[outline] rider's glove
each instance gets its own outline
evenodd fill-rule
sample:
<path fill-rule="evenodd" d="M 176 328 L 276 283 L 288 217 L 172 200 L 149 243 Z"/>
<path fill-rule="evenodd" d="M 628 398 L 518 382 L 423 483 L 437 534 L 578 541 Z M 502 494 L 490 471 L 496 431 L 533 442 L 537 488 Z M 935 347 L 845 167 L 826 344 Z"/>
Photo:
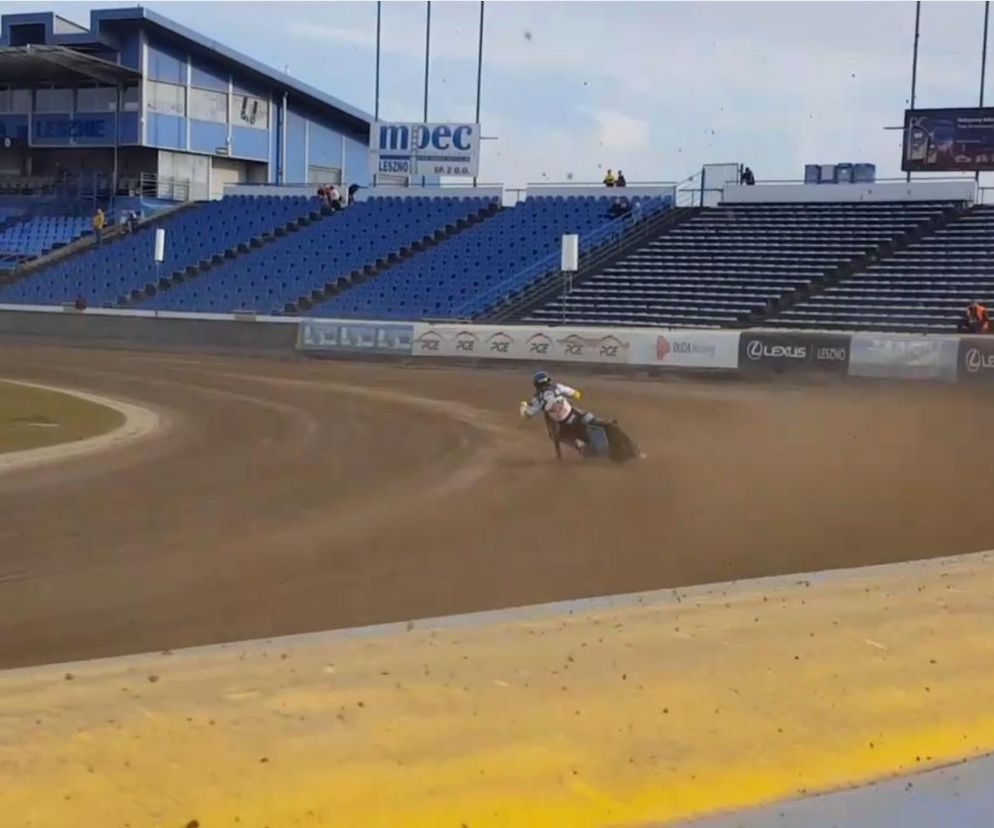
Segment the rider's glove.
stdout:
<path fill-rule="evenodd" d="M 523 418 L 527 416 L 528 410 L 528 403 L 525 401 L 521 401 L 519 409 L 519 415 Z"/>
<path fill-rule="evenodd" d="M 580 400 L 582 396 L 582 392 L 578 389 L 576 389 L 574 399 Z"/>

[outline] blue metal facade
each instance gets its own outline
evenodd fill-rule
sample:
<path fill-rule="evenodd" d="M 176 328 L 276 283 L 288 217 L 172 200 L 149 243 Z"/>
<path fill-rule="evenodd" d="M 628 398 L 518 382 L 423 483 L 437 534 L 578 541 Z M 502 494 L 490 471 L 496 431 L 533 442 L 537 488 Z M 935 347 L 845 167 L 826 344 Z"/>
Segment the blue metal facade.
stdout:
<path fill-rule="evenodd" d="M 83 48 L 89 53 L 140 71 L 141 79 L 118 112 L 111 101 L 100 111 L 85 110 L 91 96 L 78 89 L 59 97 L 62 111 L 52 111 L 39 96 L 47 93 L 37 89 L 0 113 L 0 136 L 26 137 L 30 147 L 144 147 L 256 164 L 255 180 L 273 183 L 303 183 L 323 172 L 340 171 L 343 180 L 368 185 L 370 177 L 367 158 L 368 133 L 371 116 L 196 33 L 144 7 L 91 11 L 89 31 L 51 13 L 8 14 L 0 17 L 0 46 L 18 46 L 30 43 Z"/>

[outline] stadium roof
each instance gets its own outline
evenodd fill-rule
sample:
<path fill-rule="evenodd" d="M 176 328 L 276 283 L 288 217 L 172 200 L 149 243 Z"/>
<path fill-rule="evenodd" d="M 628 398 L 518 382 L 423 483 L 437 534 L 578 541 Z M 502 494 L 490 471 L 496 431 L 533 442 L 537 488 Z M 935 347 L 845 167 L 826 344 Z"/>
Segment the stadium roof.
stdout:
<path fill-rule="evenodd" d="M 150 9 L 143 7 L 94 10 L 91 14 L 91 30 L 98 31 L 100 23 L 131 22 L 150 24 L 168 36 L 181 41 L 195 50 L 212 53 L 217 57 L 239 64 L 268 84 L 287 90 L 293 99 L 336 109 L 355 131 L 363 133 L 363 141 L 374 118 L 367 113 L 271 67 L 202 35 Z"/>
<path fill-rule="evenodd" d="M 28 87 L 40 85 L 76 85 L 87 82 L 94 82 L 113 85 L 139 81 L 141 76 L 137 71 L 66 47 L 54 45 L 28 45 L 18 47 L 0 46 L 0 79 L 9 84 Z"/>

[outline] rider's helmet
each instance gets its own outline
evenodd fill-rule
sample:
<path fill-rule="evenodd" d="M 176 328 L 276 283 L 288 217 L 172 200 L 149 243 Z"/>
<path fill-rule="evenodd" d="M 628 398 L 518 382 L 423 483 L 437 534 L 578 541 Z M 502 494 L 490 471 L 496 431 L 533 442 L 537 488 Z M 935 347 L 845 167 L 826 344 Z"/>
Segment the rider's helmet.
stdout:
<path fill-rule="evenodd" d="M 548 372 L 540 370 L 533 375 L 533 381 L 536 391 L 540 393 L 548 388 L 552 383 L 552 379 Z"/>

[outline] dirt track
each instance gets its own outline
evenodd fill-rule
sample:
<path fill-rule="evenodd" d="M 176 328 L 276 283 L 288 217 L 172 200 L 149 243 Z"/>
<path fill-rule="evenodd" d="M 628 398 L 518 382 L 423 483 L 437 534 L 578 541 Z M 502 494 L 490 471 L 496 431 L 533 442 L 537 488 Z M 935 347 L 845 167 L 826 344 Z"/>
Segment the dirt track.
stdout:
<path fill-rule="evenodd" d="M 349 363 L 306 363 L 84 350 L 3 347 L 0 375 L 82 388 L 158 407 L 170 414 L 170 430 L 158 440 L 103 456 L 0 479 L 0 668 L 508 606 L 566 598 L 939 555 L 994 547 L 990 478 L 981 471 L 994 467 L 994 446 L 982 438 L 991 419 L 990 395 L 937 386 L 830 385 L 824 387 L 579 378 L 592 410 L 620 417 L 651 456 L 643 464 L 622 468 L 554 462 L 540 423 L 518 426 L 515 406 L 528 390 L 528 372 L 439 370 Z"/>

